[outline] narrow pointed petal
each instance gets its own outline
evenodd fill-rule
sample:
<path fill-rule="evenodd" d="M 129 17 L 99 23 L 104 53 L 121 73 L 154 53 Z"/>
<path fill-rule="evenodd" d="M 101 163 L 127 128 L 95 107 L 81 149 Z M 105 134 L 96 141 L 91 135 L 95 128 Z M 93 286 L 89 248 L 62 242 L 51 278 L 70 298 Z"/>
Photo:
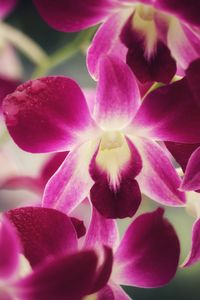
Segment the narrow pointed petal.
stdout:
<path fill-rule="evenodd" d="M 89 165 L 97 146 L 87 143 L 77 147 L 71 152 L 69 154 L 55 174 L 53 175 L 47 184 L 44 192 L 43 201 L 43 206 L 57 209 L 68 214 L 82 201 L 89 195 L 89 191 L 92 185 L 92 180 L 89 173 Z"/>
<path fill-rule="evenodd" d="M 185 78 L 181 80 L 169 85 L 157 89 L 147 95 L 142 104 L 134 120 L 132 125 L 137 134 L 154 138 L 160 140 L 184 143 L 200 143 L 200 108 L 194 99 L 192 94 L 188 86 L 186 79 Z"/>
<path fill-rule="evenodd" d="M 178 19 L 173 18 L 169 24 L 168 32 L 167 37 L 167 43 L 170 50 L 173 55 L 173 56 L 177 62 L 178 66 L 181 70 L 185 71 L 189 64 L 194 60 L 198 58 L 200 54 L 199 39 L 192 31 L 193 30 L 180 23 Z"/>
<path fill-rule="evenodd" d="M 97 89 L 96 100 L 94 108 L 94 117 L 99 126 L 101 126 L 103 129 L 116 130 L 120 129 L 126 126 L 133 118 L 138 109 L 140 102 L 140 94 L 138 86 L 135 78 L 128 66 L 124 62 L 117 58 L 113 56 L 104 56 L 101 60 L 100 64 L 99 75 L 99 81 Z"/>
<path fill-rule="evenodd" d="M 193 152 L 200 146 L 200 144 L 188 144 L 169 142 L 165 142 L 165 144 L 167 148 L 172 155 L 180 166 L 181 166 L 182 170 L 185 171 L 188 161 Z"/>
<path fill-rule="evenodd" d="M 120 286 L 113 283 L 114 282 L 110 283 L 109 281 L 109 285 L 107 285 L 102 289 L 98 292 L 97 296 L 97 300 L 131 300 L 131 299 L 123 290 Z"/>
<path fill-rule="evenodd" d="M 21 300 L 42 300 L 46 299 L 51 300 L 63 300 L 70 299 L 77 300 L 81 299 L 88 294 L 91 288 L 91 284 L 93 281 L 95 275 L 97 263 L 97 257 L 94 251 L 81 251 L 83 252 L 76 253 L 66 256 L 62 257 L 62 256 L 51 262 L 35 270 L 32 274 L 21 280 L 16 285 L 18 296 Z"/>
<path fill-rule="evenodd" d="M 11 277 L 16 271 L 19 263 L 19 255 L 21 248 L 20 243 L 17 236 L 17 233 L 14 227 L 5 216 L 0 216 L 0 278 L 2 279 Z"/>
<path fill-rule="evenodd" d="M 192 191 L 199 190 L 200 188 L 200 147 L 198 147 L 192 154 L 189 160 L 185 171 L 185 175 L 182 182 L 181 189 L 187 191 Z"/>
<path fill-rule="evenodd" d="M 184 267 L 189 267 L 194 264 L 200 261 L 200 219 L 196 219 L 198 220 L 193 224 L 192 233 L 192 239 L 191 248 L 190 252 L 188 256 L 182 265 Z"/>
<path fill-rule="evenodd" d="M 23 248 L 24 254 L 29 261 L 32 266 L 34 267 L 46 260 L 50 259 L 50 260 L 58 255 L 70 253 L 72 251 L 76 250 L 77 246 L 77 238 L 75 230 L 70 219 L 64 214 L 58 211 L 52 209 L 37 207 L 25 207 L 23 208 L 15 209 L 10 211 L 6 214 L 10 220 L 15 226 L 18 232 Z"/>
<path fill-rule="evenodd" d="M 194 25 L 195 25 L 199 26 L 200 24 L 199 14 L 200 8 L 200 2 L 197 0 L 192 0 L 188 2 L 187 0 L 176 0 L 176 2 L 173 1 L 175 0 L 160 0 L 155 2 L 156 7 L 161 9 L 172 14 L 174 14 L 179 18 Z"/>
<path fill-rule="evenodd" d="M 184 193 L 179 191 L 178 189 L 180 185 L 181 181 L 179 177 L 176 172 L 175 168 L 169 159 L 167 155 L 163 149 L 155 142 L 145 139 L 134 139 L 135 146 L 137 147 L 140 152 L 142 159 L 143 163 L 143 167 L 141 172 L 136 178 L 139 184 L 141 191 L 145 194 L 150 198 L 162 204 L 170 206 L 183 206 L 186 201 Z"/>
<path fill-rule="evenodd" d="M 85 0 L 87 1 L 75 0 L 76 1 L 70 0 L 67 1 L 63 0 L 57 0 L 56 2 L 53 0 L 35 0 L 33 1 L 41 15 L 48 24 L 57 30 L 66 32 L 73 31 L 80 31 L 80 30 L 91 26 L 97 24 L 105 18 L 108 14 L 112 12 L 112 10 L 115 6 L 115 1 L 107 0 L 99 0 L 97 3 L 92 0 Z"/>
<path fill-rule="evenodd" d="M 15 92 L 7 96 L 3 103 L 3 110 L 7 126 L 10 133 L 15 142 L 24 150 L 31 152 L 43 152 L 60 151 L 68 149 L 71 146 L 78 141 L 78 135 L 89 127 L 92 122 L 84 95 L 76 82 L 68 78 L 60 76 L 52 76 L 29 81 L 19 86 Z"/>
<path fill-rule="evenodd" d="M 152 27 L 151 32 L 147 35 L 148 27 L 142 28 L 137 29 L 137 21 L 136 26 L 132 24 L 137 16 L 134 15 L 129 18 L 121 33 L 121 39 L 123 43 L 127 46 L 128 50 L 126 58 L 127 63 L 130 67 L 135 75 L 141 83 L 152 82 L 156 81 L 158 82 L 169 83 L 176 72 L 176 62 L 172 57 L 170 51 L 166 45 L 159 39 L 154 21 L 149 21 L 149 27 Z M 144 22 L 139 16 L 138 22 Z M 146 26 L 147 20 L 146 22 L 144 26 Z"/>
<path fill-rule="evenodd" d="M 142 287 L 159 287 L 169 282 L 174 276 L 178 266 L 180 248 L 178 238 L 172 226 L 163 216 L 163 209 L 160 208 L 155 211 L 150 213 L 145 213 L 134 220 L 125 233 L 125 234 L 115 255 L 115 264 L 113 274 L 113 279 L 117 284 L 132 285 Z"/>
<path fill-rule="evenodd" d="M 92 247 L 90 248 L 100 245 L 105 245 L 113 248 L 117 245 L 118 241 L 118 232 L 117 225 L 115 220 L 106 219 L 100 214 L 98 212 L 93 206 L 92 209 L 92 215 L 90 223 L 85 240 L 84 247 Z"/>
<path fill-rule="evenodd" d="M 102 56 L 111 54 L 125 61 L 127 49 L 122 43 L 120 39 L 120 34 L 124 24 L 132 11 L 132 9 L 126 10 L 125 9 L 112 15 L 106 22 L 101 25 L 99 29 L 96 33 L 88 50 L 87 59 L 87 66 L 91 76 L 98 80 L 99 77 L 99 66 Z"/>

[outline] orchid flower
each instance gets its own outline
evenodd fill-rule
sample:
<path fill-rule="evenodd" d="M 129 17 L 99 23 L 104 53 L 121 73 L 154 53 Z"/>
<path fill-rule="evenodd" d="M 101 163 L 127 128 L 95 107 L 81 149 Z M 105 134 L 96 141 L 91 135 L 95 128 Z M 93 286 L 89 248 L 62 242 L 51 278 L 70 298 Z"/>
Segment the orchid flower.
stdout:
<path fill-rule="evenodd" d="M 26 189 L 34 192 L 40 195 L 42 195 L 43 192 L 46 184 L 51 177 L 59 167 L 68 154 L 67 152 L 61 152 L 51 155 L 45 162 L 41 167 L 36 177 L 30 176 L 22 176 L 15 174 L 10 174 L 1 178 L 0 184 L 0 188 L 3 189 L 12 189 L 10 190 L 17 189 Z M 2 160 L 4 159 L 7 164 L 8 157 L 7 159 L 3 157 Z M 16 169 L 15 172 L 16 174 Z"/>
<path fill-rule="evenodd" d="M 189 253 L 187 257 L 181 266 L 185 268 L 191 266 L 196 263 L 200 261 L 200 195 L 199 193 L 190 191 L 186 193 L 187 195 L 186 211 L 195 218 L 195 221 L 192 227 L 192 234 L 191 245 Z"/>
<path fill-rule="evenodd" d="M 69 299 L 78 300 L 83 298 L 92 288 L 92 282 L 103 286 L 106 281 L 106 275 L 98 281 L 98 277 L 102 274 L 98 266 L 99 260 L 94 250 L 73 251 L 77 246 L 77 237 L 76 232 L 69 218 L 62 213 L 51 209 L 31 208 L 22 208 L 13 212 L 11 211 L 1 218 L 0 227 L 0 248 L 1 252 L 0 267 L 0 298 L 3 300 L 41 300 L 47 299 L 52 300 L 58 299 L 59 300 Z M 24 261 L 25 270 L 21 270 L 19 263 L 20 253 L 24 251 L 24 244 L 26 244 L 25 250 L 30 251 L 32 255 L 30 260 L 35 269 L 31 270 L 28 261 Z M 112 261 L 111 249 L 105 248 L 106 262 Z M 20 228 L 14 227 L 15 223 L 23 225 L 23 240 L 16 230 Z M 11 220 L 13 224 L 10 223 L 7 217 Z M 42 259 L 44 264 L 39 264 Z M 79 272 L 76 271 L 78 266 Z M 74 285 L 71 285 L 72 281 Z"/>
<path fill-rule="evenodd" d="M 186 1 L 176 0 L 176 2 L 169 0 L 109 0 L 95 1 L 68 0 L 51 1 L 47 0 L 33 0 L 39 12 L 46 22 L 54 28 L 63 31 L 77 31 L 102 22 L 104 22 L 96 34 L 88 53 L 88 69 L 92 76 L 98 79 L 99 75 L 99 63 L 102 55 L 109 54 L 116 55 L 128 63 L 134 73 L 141 82 L 154 81 L 169 83 L 176 73 L 182 75 L 191 61 L 199 57 L 200 53 L 199 43 L 200 39 L 199 27 L 200 23 L 199 19 L 200 7 L 198 0 Z"/>
<path fill-rule="evenodd" d="M 92 218 L 83 244 L 79 250 L 77 246 L 77 241 L 72 234 L 70 226 L 67 229 L 67 224 L 62 228 L 58 225 L 62 224 L 59 213 L 52 209 L 40 208 L 20 208 L 8 212 L 7 215 L 16 227 L 23 245 L 24 253 L 26 257 L 35 270 L 35 275 L 30 275 L 29 279 L 24 279 L 24 283 L 32 284 L 28 281 L 35 279 L 33 284 L 37 285 L 39 278 L 42 282 L 40 290 L 35 287 L 35 294 L 40 299 L 46 299 L 41 297 L 42 289 L 52 291 L 56 286 L 60 280 L 61 291 L 57 291 L 56 296 L 56 300 L 65 299 L 67 292 L 73 290 L 75 294 L 80 293 L 79 297 L 68 299 L 78 300 L 82 299 L 83 288 L 81 286 L 82 279 L 87 281 L 87 274 L 86 264 L 80 263 L 81 253 L 97 253 L 99 261 L 103 261 L 98 270 L 98 276 L 92 278 L 89 274 L 90 286 L 90 290 L 88 294 L 94 299 L 115 300 L 130 299 L 121 288 L 120 285 L 132 285 L 140 287 L 157 287 L 168 283 L 173 277 L 176 271 L 178 264 L 180 249 L 178 238 L 172 226 L 163 216 L 163 209 L 160 208 L 153 212 L 141 215 L 132 222 L 126 231 L 119 244 L 115 220 L 109 220 L 104 218 L 93 208 Z M 79 260 L 75 261 L 70 265 L 65 264 L 63 267 L 63 275 L 56 274 L 57 281 L 53 276 L 53 272 L 60 267 L 60 263 L 67 255 L 71 258 L 79 255 Z M 39 276 L 38 263 L 41 267 L 50 264 Z M 51 215 L 57 215 L 58 227 L 54 226 L 55 218 L 51 219 Z M 113 260 L 109 248 L 112 247 L 114 252 Z M 52 234 L 61 231 L 63 235 Z M 65 291 L 62 285 L 65 281 Z M 52 294 L 48 299 L 54 299 Z M 70 275 L 72 280 L 67 281 Z M 52 255 L 55 256 L 52 263 Z M 46 283 L 43 285 L 44 279 L 46 279 Z M 50 274 L 46 274 L 48 269 Z M 103 246 L 103 252 L 100 250 Z M 55 265 L 52 271 L 52 265 Z M 60 296 L 62 291 L 64 295 Z M 54 255 L 56 250 L 57 256 Z M 89 298 L 85 297 L 84 300 Z"/>
<path fill-rule="evenodd" d="M 16 91 L 5 98 L 3 105 L 5 120 L 9 131 L 15 142 L 23 149 L 30 152 L 49 152 L 71 150 L 61 166 L 47 184 L 44 194 L 43 205 L 49 207 L 56 208 L 69 214 L 80 202 L 90 194 L 90 199 L 99 212 L 109 218 L 121 218 L 134 215 L 141 201 L 140 190 L 149 197 L 162 204 L 174 206 L 184 206 L 185 198 L 184 193 L 179 192 L 180 180 L 166 152 L 156 141 L 169 141 L 185 143 L 200 143 L 200 108 L 191 95 L 185 78 L 170 85 L 162 87 L 148 94 L 142 103 L 135 79 L 128 66 L 115 57 L 105 57 L 101 64 L 100 76 L 95 99 L 87 104 L 84 95 L 76 82 L 69 78 L 57 76 L 38 79 L 28 82 L 18 87 Z"/>

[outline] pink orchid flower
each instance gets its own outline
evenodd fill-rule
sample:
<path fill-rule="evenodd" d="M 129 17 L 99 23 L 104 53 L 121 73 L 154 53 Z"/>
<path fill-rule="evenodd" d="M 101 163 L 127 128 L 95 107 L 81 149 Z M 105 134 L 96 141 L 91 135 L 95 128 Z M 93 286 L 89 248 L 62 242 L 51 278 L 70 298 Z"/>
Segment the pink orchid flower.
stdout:
<path fill-rule="evenodd" d="M 170 0 L 105 0 L 97 1 L 89 0 L 85 1 L 79 0 L 61 0 L 57 1 L 47 0 L 33 0 L 39 12 L 46 22 L 57 30 L 66 31 L 78 31 L 96 24 L 104 22 L 96 34 L 88 53 L 88 68 L 92 76 L 99 78 L 99 63 L 102 55 L 109 54 L 113 54 L 121 58 L 128 63 L 134 73 L 141 82 L 154 81 L 169 83 L 173 76 L 177 73 L 182 74 L 191 61 L 199 57 L 200 53 L 199 43 L 200 39 L 199 29 L 200 23 L 199 19 L 200 5 L 198 0 L 187 1 L 179 0 L 174 1 Z"/>
<path fill-rule="evenodd" d="M 163 209 L 158 209 L 153 212 L 144 214 L 136 218 L 130 225 L 126 231 L 119 244 L 116 221 L 103 218 L 94 207 L 89 228 L 83 244 L 79 250 L 77 245 L 78 241 L 69 222 L 63 225 L 60 219 L 64 219 L 64 215 L 52 209 L 42 208 L 20 208 L 8 212 L 7 215 L 16 227 L 20 237 L 24 250 L 24 254 L 34 268 L 34 273 L 25 278 L 19 285 L 21 289 L 21 295 L 29 295 L 30 299 L 59 299 L 70 299 L 74 300 L 87 299 L 86 295 L 92 295 L 94 299 L 109 300 L 117 300 L 130 299 L 119 285 L 131 285 L 141 287 L 157 287 L 168 283 L 173 277 L 177 269 L 179 258 L 180 248 L 177 236 L 172 226 L 163 216 Z M 101 261 L 101 265 L 97 268 L 96 263 L 88 261 L 93 259 Z M 111 248 L 113 248 L 114 253 L 112 258 Z M 57 220 L 51 216 L 57 215 Z M 54 226 L 58 221 L 58 226 Z M 82 260 L 84 252 L 84 262 Z M 29 291 L 26 285 L 31 289 Z M 87 285 L 89 280 L 90 286 Z M 35 293 L 33 297 L 33 289 Z"/>
<path fill-rule="evenodd" d="M 62 213 L 51 209 L 31 208 L 22 208 L 14 211 L 11 211 L 1 218 L 0 225 L 0 249 L 1 253 L 0 266 L 0 277 L 1 281 L 0 288 L 0 298 L 3 300 L 32 300 L 57 299 L 61 300 L 68 299 L 78 300 L 83 298 L 93 287 L 92 283 L 99 284 L 100 288 L 107 282 L 106 275 L 102 278 L 98 279 L 101 274 L 101 270 L 98 264 L 100 263 L 97 254 L 94 250 L 89 250 L 77 251 L 77 234 L 70 219 Z M 25 250 L 25 255 L 30 252 L 32 255 L 30 261 L 34 269 L 28 267 L 26 273 L 19 277 L 19 272 L 25 272 L 20 269 L 19 261 L 20 255 Z M 112 251 L 105 247 L 106 263 L 112 262 Z M 21 228 L 19 227 L 13 227 L 16 222 L 23 230 L 23 236 L 19 234 L 16 230 Z M 11 219 L 12 225 L 7 218 Z M 44 264 L 40 264 L 43 259 Z M 79 269 L 77 273 L 77 266 Z M 72 281 L 74 285 L 71 285 Z"/>
<path fill-rule="evenodd" d="M 18 87 L 16 91 L 5 98 L 3 105 L 5 120 L 9 131 L 15 142 L 23 149 L 30 152 L 71 151 L 59 169 L 49 181 L 44 192 L 43 205 L 49 207 L 56 208 L 69 214 L 80 202 L 90 194 L 90 199 L 99 212 L 109 218 L 121 218 L 134 215 L 141 201 L 141 195 L 140 190 L 149 197 L 162 204 L 174 206 L 185 205 L 185 195 L 178 190 L 181 181 L 165 151 L 157 141 L 169 141 L 185 143 L 200 143 L 200 107 L 192 97 L 185 78 L 168 86 L 162 87 L 148 94 L 142 102 L 135 79 L 128 66 L 115 57 L 105 57 L 101 64 L 100 77 L 95 98 L 88 105 L 82 92 L 76 82 L 69 78 L 59 76 L 42 78 L 28 82 Z"/>

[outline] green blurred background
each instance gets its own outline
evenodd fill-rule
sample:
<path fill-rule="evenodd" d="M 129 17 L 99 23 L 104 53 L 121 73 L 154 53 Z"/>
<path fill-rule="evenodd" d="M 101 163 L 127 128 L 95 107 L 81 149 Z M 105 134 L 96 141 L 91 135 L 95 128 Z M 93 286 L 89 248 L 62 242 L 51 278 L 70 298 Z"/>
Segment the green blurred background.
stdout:
<path fill-rule="evenodd" d="M 52 29 L 41 19 L 31 1 L 25 0 L 19 0 L 19 3 L 15 10 L 5 19 L 5 21 L 23 32 L 34 40 L 50 55 L 67 44 L 75 38 L 76 34 L 72 33 L 64 33 L 58 32 Z M 200 300 L 200 272 L 199 263 L 197 265 L 191 268 L 179 270 L 175 279 L 168 285 L 162 288 L 156 289 L 149 289 L 127 288 L 126 289 L 134 300 L 142 300 L 167 300 L 171 299 L 182 300 Z M 49 74 L 56 74 L 69 76 L 77 80 L 82 87 L 89 87 L 94 86 L 94 83 L 87 73 L 85 62 L 85 57 L 84 53 L 79 53 L 66 62 L 64 62 L 49 72 Z M 175 226 L 180 237 L 182 250 L 181 261 L 182 263 L 188 252 L 190 245 L 192 223 L 195 219 L 187 215 L 184 209 L 172 208 L 174 209 L 167 209 L 166 214 Z M 24 80 L 29 79 L 35 67 L 25 56 L 19 53 L 20 59 L 22 60 L 24 67 Z M 152 210 L 156 205 L 149 199 L 145 200 L 140 212 L 144 210 Z M 126 220 L 119 223 L 121 230 L 126 224 Z"/>

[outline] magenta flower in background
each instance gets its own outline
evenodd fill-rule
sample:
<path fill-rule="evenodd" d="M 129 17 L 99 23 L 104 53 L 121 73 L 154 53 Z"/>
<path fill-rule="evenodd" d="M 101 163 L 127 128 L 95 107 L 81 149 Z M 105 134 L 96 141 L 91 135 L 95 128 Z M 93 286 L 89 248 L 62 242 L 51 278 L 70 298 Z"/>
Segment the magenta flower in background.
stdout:
<path fill-rule="evenodd" d="M 136 218 L 128 228 L 119 244 L 117 231 L 115 221 L 104 218 L 93 208 L 92 218 L 87 233 L 80 250 L 78 250 L 77 245 L 78 241 L 71 229 L 70 223 L 66 223 L 62 230 L 61 236 L 57 233 L 61 228 L 54 225 L 57 223 L 63 225 L 63 221 L 64 215 L 51 209 L 41 208 L 20 208 L 8 212 L 7 215 L 16 227 L 23 245 L 24 253 L 35 271 L 19 284 L 21 288 L 27 285 L 30 289 L 30 299 L 35 299 L 36 295 L 40 299 L 44 299 L 46 294 L 51 300 L 56 287 L 61 289 L 56 291 L 56 299 L 66 299 L 67 293 L 73 292 L 71 299 L 82 299 L 83 295 L 83 290 L 87 294 L 96 294 L 97 298 L 106 300 L 117 299 L 130 299 L 121 288 L 120 285 L 132 285 L 140 287 L 157 287 L 168 283 L 173 277 L 177 269 L 179 258 L 180 248 L 177 236 L 172 226 L 167 220 L 163 218 L 163 209 L 158 209 L 153 212 L 144 214 Z M 102 262 L 101 266 L 96 269 L 92 277 L 87 273 L 89 268 L 93 268 L 88 264 L 91 253 L 96 254 L 98 261 L 103 253 Z M 88 283 L 87 278 L 88 274 L 90 282 L 90 288 L 82 287 L 84 280 Z M 71 265 L 66 263 L 61 266 L 61 262 L 67 261 L 67 257 L 72 260 Z M 27 288 L 21 289 L 21 295 L 29 293 Z M 85 263 L 80 261 L 85 252 Z M 113 259 L 110 247 L 112 247 L 114 252 Z M 60 268 L 62 268 L 63 274 L 59 273 Z M 79 260 L 72 259 L 79 256 Z M 70 275 L 70 282 L 67 281 Z M 40 286 L 37 285 L 40 279 Z M 35 291 L 34 298 L 32 291 Z M 57 256 L 54 255 L 56 250 Z M 76 293 L 80 293 L 77 297 Z"/>
<path fill-rule="evenodd" d="M 100 288 L 107 282 L 106 274 L 102 279 L 101 267 L 97 266 L 99 259 L 95 250 L 74 251 L 77 247 L 77 237 L 76 232 L 69 218 L 60 212 L 51 209 L 31 208 L 22 208 L 6 214 L 14 224 L 17 223 L 23 232 L 23 236 L 18 235 L 13 225 L 8 222 L 7 218 L 3 217 L 0 226 L 0 248 L 1 252 L 0 267 L 1 286 L 0 293 L 1 299 L 11 300 L 12 299 L 29 300 L 60 299 L 58 300 L 71 299 L 80 299 L 89 293 L 95 284 L 99 284 Z M 19 260 L 19 256 L 21 249 L 25 250 L 25 255 L 31 253 L 30 262 L 34 266 L 34 270 L 27 268 L 26 275 L 19 276 L 19 271 L 24 273 L 23 269 L 20 271 Z M 105 247 L 106 265 L 109 261 L 112 266 L 112 251 Z M 109 277 L 109 266 L 106 271 L 108 271 L 107 277 Z"/>
<path fill-rule="evenodd" d="M 102 55 L 109 54 L 115 55 L 121 58 L 128 63 L 134 73 L 141 82 L 156 81 L 167 83 L 171 80 L 176 73 L 182 75 L 191 61 L 199 57 L 200 53 L 199 43 L 200 39 L 199 29 L 200 23 L 199 19 L 200 5 L 198 0 L 186 1 L 179 0 L 174 1 L 166 0 L 158 0 L 154 1 L 150 0 L 141 1 L 129 0 L 104 0 L 95 2 L 90 0 L 84 2 L 79 0 L 74 1 L 70 0 L 49 1 L 45 0 L 33 0 L 39 12 L 46 22 L 57 30 L 66 31 L 77 31 L 102 22 L 104 22 L 96 34 L 88 53 L 88 68 L 91 75 L 98 79 L 99 63 Z"/>
<path fill-rule="evenodd" d="M 137 84 L 128 66 L 114 57 L 107 57 L 102 60 L 100 71 L 100 79 L 97 89 L 96 98 L 88 105 L 78 85 L 71 79 L 63 77 L 48 77 L 28 82 L 18 87 L 16 91 L 5 99 L 3 106 L 6 123 L 9 131 L 14 140 L 22 149 L 32 152 L 46 152 L 71 150 L 66 159 L 58 170 L 48 183 L 44 194 L 43 205 L 64 211 L 69 214 L 82 200 L 90 194 L 91 201 L 100 213 L 107 217 L 112 218 L 132 216 L 136 212 L 141 200 L 140 190 L 149 197 L 162 204 L 176 206 L 184 205 L 185 200 L 184 193 L 178 191 L 180 180 L 166 153 L 156 141 L 169 141 L 187 143 L 198 143 L 200 139 L 200 108 L 192 97 L 185 78 L 168 86 L 162 87 L 148 94 L 141 104 Z"/>

